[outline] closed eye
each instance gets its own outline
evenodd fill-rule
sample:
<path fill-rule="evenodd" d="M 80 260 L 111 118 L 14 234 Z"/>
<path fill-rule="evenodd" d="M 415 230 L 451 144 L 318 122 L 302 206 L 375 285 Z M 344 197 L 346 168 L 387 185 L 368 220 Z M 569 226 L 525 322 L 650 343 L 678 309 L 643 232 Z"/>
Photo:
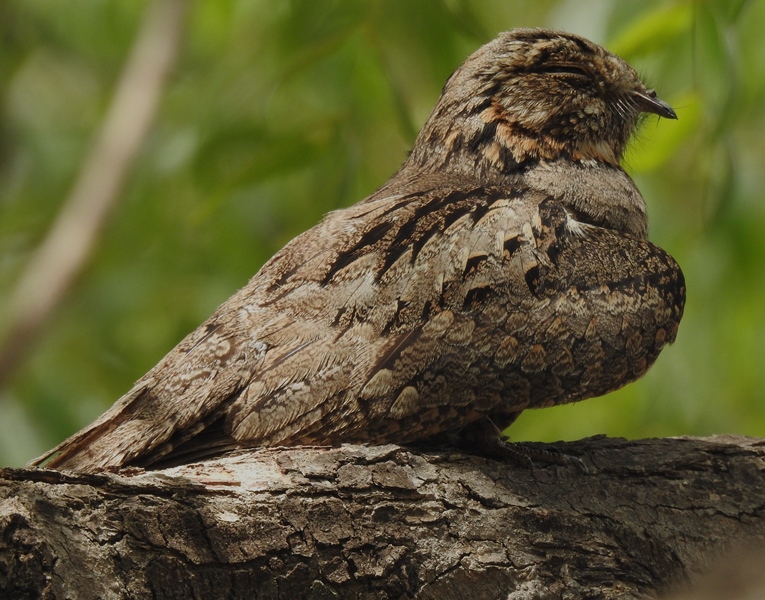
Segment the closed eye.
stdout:
<path fill-rule="evenodd" d="M 540 71 L 544 73 L 557 74 L 571 75 L 589 77 L 588 71 L 583 67 L 573 64 L 556 64 L 541 68 Z"/>

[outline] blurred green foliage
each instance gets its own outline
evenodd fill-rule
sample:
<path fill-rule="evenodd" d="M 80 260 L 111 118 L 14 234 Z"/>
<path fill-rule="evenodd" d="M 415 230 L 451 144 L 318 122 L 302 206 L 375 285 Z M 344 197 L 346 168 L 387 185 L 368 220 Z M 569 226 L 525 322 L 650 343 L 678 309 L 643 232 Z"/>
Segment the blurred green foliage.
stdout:
<path fill-rule="evenodd" d="M 765 3 L 723 0 L 542 0 L 532 3 L 498 0 L 223 1 L 194 3 L 180 60 L 139 163 L 87 269 L 26 362 L 0 394 L 0 464 L 22 464 L 96 417 L 246 280 L 290 238 L 316 223 L 325 212 L 359 201 L 386 180 L 402 162 L 448 75 L 466 56 L 500 31 L 521 26 L 551 26 L 579 33 L 609 47 L 631 62 L 678 112 L 677 123 L 648 118 L 625 160 L 648 202 L 653 240 L 676 256 L 687 276 L 688 306 L 679 337 L 642 381 L 599 400 L 524 414 L 511 431 L 514 439 L 569 439 L 601 433 L 634 437 L 726 432 L 765 436 L 765 166 Z M 136 0 L 6 0 L 0 8 L 0 301 L 8 293 L 61 206 L 106 107 L 147 3 Z"/>

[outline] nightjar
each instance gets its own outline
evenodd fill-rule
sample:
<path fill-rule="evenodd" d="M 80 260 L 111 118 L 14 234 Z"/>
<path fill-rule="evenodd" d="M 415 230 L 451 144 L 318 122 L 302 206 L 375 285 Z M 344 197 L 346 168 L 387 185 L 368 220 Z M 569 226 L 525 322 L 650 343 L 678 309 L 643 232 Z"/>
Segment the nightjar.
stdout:
<path fill-rule="evenodd" d="M 452 74 L 405 163 L 390 181 L 359 204 L 328 214 L 323 221 L 287 244 L 241 289 L 144 376 L 100 418 L 32 463 L 54 468 L 86 470 L 123 465 L 155 466 L 195 460 L 234 448 L 302 444 L 411 443 L 442 434 L 494 439 L 522 410 L 572 402 L 604 394 L 643 376 L 665 345 L 675 339 L 685 300 L 684 276 L 673 258 L 647 240 L 646 208 L 642 196 L 619 162 L 643 112 L 676 119 L 673 109 L 645 87 L 634 70 L 619 57 L 577 35 L 541 29 L 519 29 L 505 33 L 479 49 Z"/>

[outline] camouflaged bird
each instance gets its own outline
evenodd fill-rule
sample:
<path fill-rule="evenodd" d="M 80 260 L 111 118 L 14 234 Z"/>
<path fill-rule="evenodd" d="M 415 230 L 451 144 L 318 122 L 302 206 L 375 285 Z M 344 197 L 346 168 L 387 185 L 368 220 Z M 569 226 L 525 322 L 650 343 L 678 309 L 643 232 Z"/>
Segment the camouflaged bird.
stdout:
<path fill-rule="evenodd" d="M 524 409 L 550 406 L 604 394 L 642 376 L 666 344 L 674 341 L 683 310 L 685 291 L 681 269 L 668 254 L 647 240 L 646 208 L 641 193 L 619 164 L 625 147 L 643 112 L 676 119 L 673 109 L 643 85 L 635 71 L 619 57 L 581 37 L 557 31 L 520 29 L 505 33 L 475 52 L 450 78 L 401 170 L 377 192 L 354 206 L 328 214 L 323 221 L 287 244 L 240 290 L 143 377 L 98 420 L 35 461 L 53 468 L 91 470 L 103 467 L 180 463 L 234 448 L 301 444 L 410 443 L 445 433 L 493 440 Z"/>

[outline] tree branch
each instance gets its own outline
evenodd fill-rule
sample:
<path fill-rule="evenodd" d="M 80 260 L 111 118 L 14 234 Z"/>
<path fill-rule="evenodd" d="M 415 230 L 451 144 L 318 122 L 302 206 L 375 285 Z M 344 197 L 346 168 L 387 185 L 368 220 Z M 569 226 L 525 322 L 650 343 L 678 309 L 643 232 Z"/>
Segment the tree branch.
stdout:
<path fill-rule="evenodd" d="M 472 598 L 653 598 L 660 591 L 694 577 L 732 546 L 760 541 L 765 533 L 765 441 L 742 438 L 626 440 L 600 438 L 556 445 L 562 452 L 581 457 L 591 471 L 586 474 L 575 466 L 536 466 L 534 470 L 450 451 L 422 451 L 394 446 L 252 450 L 205 463 L 152 472 L 133 469 L 92 475 L 28 469 L 0 471 L 0 590 L 2 597 L 153 598 Z"/>

